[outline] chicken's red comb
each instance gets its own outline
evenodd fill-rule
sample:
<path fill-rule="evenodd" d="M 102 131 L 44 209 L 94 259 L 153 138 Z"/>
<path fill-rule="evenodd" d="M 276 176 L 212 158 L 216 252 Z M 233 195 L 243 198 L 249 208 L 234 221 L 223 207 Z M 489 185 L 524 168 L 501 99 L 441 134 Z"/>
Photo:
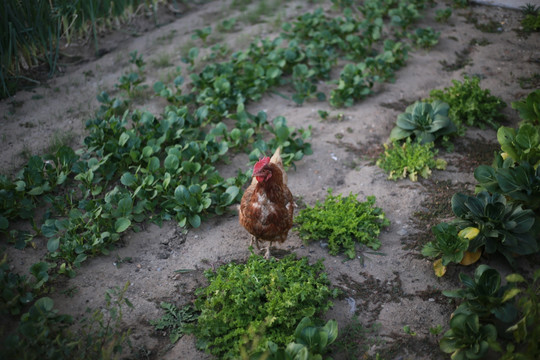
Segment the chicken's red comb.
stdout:
<path fill-rule="evenodd" d="M 270 162 L 270 157 L 262 157 L 254 166 L 253 173 L 256 173 L 262 168 Z"/>

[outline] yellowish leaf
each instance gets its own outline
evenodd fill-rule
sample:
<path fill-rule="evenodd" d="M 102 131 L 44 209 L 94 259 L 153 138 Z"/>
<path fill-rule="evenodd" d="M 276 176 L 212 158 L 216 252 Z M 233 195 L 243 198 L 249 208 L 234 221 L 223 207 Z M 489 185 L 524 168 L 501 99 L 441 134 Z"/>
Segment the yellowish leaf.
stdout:
<path fill-rule="evenodd" d="M 464 255 L 460 263 L 461 264 L 466 266 L 475 263 L 480 257 L 482 253 L 483 252 L 479 250 L 475 252 L 464 251 Z"/>
<path fill-rule="evenodd" d="M 439 260 L 434 261 L 433 266 L 435 274 L 438 277 L 442 277 L 446 272 L 446 266 L 442 265 L 442 259 L 437 259 Z"/>
<path fill-rule="evenodd" d="M 467 227 L 459 232 L 458 235 L 460 237 L 467 238 L 465 239 L 471 240 L 475 238 L 479 233 L 479 229 L 474 227 Z"/>

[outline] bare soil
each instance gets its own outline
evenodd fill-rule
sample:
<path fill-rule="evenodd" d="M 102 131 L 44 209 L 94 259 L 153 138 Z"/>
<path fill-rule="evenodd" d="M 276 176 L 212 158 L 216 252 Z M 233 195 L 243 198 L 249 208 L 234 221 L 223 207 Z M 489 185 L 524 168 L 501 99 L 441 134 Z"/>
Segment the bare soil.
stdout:
<path fill-rule="evenodd" d="M 260 101 L 249 105 L 249 112 L 267 111 L 269 120 L 282 114 L 293 127 L 312 127 L 313 155 L 306 157 L 289 171 L 289 187 L 297 200 L 312 205 L 326 196 L 329 187 L 342 194 L 357 193 L 359 200 L 373 194 L 392 223 L 380 236 L 382 246 L 377 254 L 361 248 L 357 259 L 347 262 L 344 256 L 331 256 L 319 242 L 303 244 L 295 231 L 275 252 L 278 258 L 291 251 L 314 262 L 322 258 L 333 285 L 343 290 L 343 294 L 324 317 L 338 320 L 341 335 L 332 355 L 334 359 L 355 359 L 380 353 L 384 359 L 447 359 L 438 347 L 438 337 L 428 330 L 441 324 L 445 332 L 454 305 L 440 291 L 458 287 L 457 275 L 461 272 L 472 272 L 470 268 L 451 266 L 442 280 L 434 276 L 431 262 L 420 255 L 420 248 L 431 238 L 430 226 L 451 218 L 450 199 L 455 192 L 473 192 L 475 182 L 472 173 L 478 164 L 490 164 L 498 147 L 495 130 L 471 129 L 455 143 L 455 151 L 448 153 L 441 149 L 440 156 L 449 161 L 446 171 L 435 171 L 430 179 L 414 183 L 408 180 L 392 182 L 374 163 L 400 112 L 415 101 L 427 97 L 431 89 L 449 87 L 452 79 L 462 80 L 464 74 L 482 76 L 481 85 L 509 104 L 528 94 L 538 83 L 525 90 L 520 84 L 540 72 L 540 38 L 538 33 L 523 38 L 519 31 L 520 13 L 516 10 L 487 6 L 477 6 L 455 11 L 447 24 L 434 22 L 435 11 L 451 3 L 438 2 L 416 26 L 430 26 L 441 33 L 439 43 L 431 50 L 416 49 L 411 52 L 406 66 L 397 72 L 395 83 L 382 84 L 376 94 L 349 108 L 334 109 L 326 102 L 309 102 L 301 106 L 274 94 L 268 94 Z M 203 270 L 233 261 L 245 261 L 248 256 L 249 235 L 239 224 L 234 208 L 230 214 L 210 219 L 199 228 L 185 231 L 172 221 L 160 226 L 148 223 L 140 233 L 128 232 L 110 255 L 87 260 L 74 278 L 57 281 L 52 296 L 58 309 L 80 319 L 87 307 L 96 308 L 103 306 L 105 289 L 131 282 L 127 296 L 135 307 L 124 314 L 125 326 L 132 328 L 130 359 L 211 359 L 209 355 L 196 350 L 194 337 L 185 336 L 172 346 L 164 333 L 156 332 L 149 322 L 163 315 L 159 305 L 163 300 L 181 306 L 194 300 L 194 289 L 205 285 Z M 103 51 L 100 57 L 93 56 L 91 43 L 80 45 L 81 60 L 65 64 L 63 74 L 0 102 L 1 119 L 0 164 L 3 173 L 13 176 L 30 154 L 45 154 L 54 139 L 62 139 L 79 149 L 86 134 L 84 123 L 98 107 L 96 96 L 102 89 L 114 94 L 116 81 L 129 68 L 128 53 L 137 50 L 147 62 L 147 85 L 163 79 L 179 65 L 182 49 L 190 42 L 193 31 L 242 14 L 226 1 L 215 1 L 210 3 L 196 3 L 175 14 L 164 8 L 158 18 L 162 25 L 156 28 L 150 18 L 102 37 Z M 253 25 L 242 23 L 236 32 L 210 35 L 211 41 L 227 43 L 233 50 L 244 49 L 256 36 L 271 37 L 279 32 L 275 22 L 291 20 L 320 6 L 329 9 L 330 2 L 319 4 L 303 1 L 288 2 Z M 15 271 L 25 272 L 46 253 L 46 240 L 38 239 L 36 249 L 17 250 L 2 242 Z M 150 91 L 136 105 L 159 115 L 167 104 L 161 99 L 154 99 Z M 518 114 L 508 106 L 504 111 L 507 126 L 517 126 Z M 483 258 L 482 262 L 494 265 L 503 272 L 511 271 L 499 258 Z M 342 120 L 321 121 L 316 110 L 328 110 L 333 118 L 343 113 Z M 476 24 L 497 23 L 495 33 L 481 31 Z M 244 170 L 249 166 L 241 157 L 236 163 Z M 160 60 L 166 53 L 171 63 L 163 65 Z M 404 333 L 404 326 L 409 326 L 416 336 Z M 280 92 L 291 96 L 292 90 L 284 87 Z M 176 273 L 178 269 L 192 269 L 191 273 Z M 519 266 L 529 267 L 527 258 Z"/>

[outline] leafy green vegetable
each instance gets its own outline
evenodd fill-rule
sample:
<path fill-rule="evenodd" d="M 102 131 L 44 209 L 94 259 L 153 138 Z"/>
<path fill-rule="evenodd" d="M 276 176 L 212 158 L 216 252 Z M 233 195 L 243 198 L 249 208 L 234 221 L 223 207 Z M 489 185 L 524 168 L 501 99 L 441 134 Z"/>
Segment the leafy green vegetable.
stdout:
<path fill-rule="evenodd" d="M 294 333 L 294 342 L 288 343 L 284 349 L 277 346 L 274 342 L 268 341 L 268 349 L 264 352 L 260 351 L 250 355 L 250 359 L 259 359 L 264 358 L 269 360 L 298 359 L 307 359 L 309 360 L 322 359 L 322 355 L 328 351 L 328 346 L 332 344 L 336 339 L 338 334 L 338 326 L 336 320 L 330 320 L 323 326 L 318 326 L 314 321 L 305 316 L 298 325 Z"/>
<path fill-rule="evenodd" d="M 497 132 L 497 138 L 501 146 L 501 150 L 507 154 L 512 159 L 514 163 L 519 163 L 526 161 L 534 167 L 538 167 L 540 164 L 540 126 L 534 126 L 524 122 L 517 131 L 515 129 L 507 127 L 500 127 Z"/>
<path fill-rule="evenodd" d="M 427 179 L 431 174 L 431 169 L 435 168 L 441 170 L 446 168 L 446 162 L 442 159 L 434 159 L 439 150 L 433 149 L 434 145 L 432 142 L 423 144 L 416 142 L 411 142 L 411 138 L 407 138 L 403 144 L 399 145 L 397 141 L 393 141 L 391 147 L 384 143 L 385 150 L 380 156 L 375 164 L 389 174 L 388 178 L 394 180 L 402 179 L 408 176 L 411 181 L 417 181 L 419 175 Z"/>
<path fill-rule="evenodd" d="M 435 20 L 438 22 L 445 23 L 443 22 L 448 22 L 448 19 L 451 17 L 452 13 L 452 8 L 448 7 L 447 8 L 441 9 L 436 10 L 435 15 L 436 13 Z"/>
<path fill-rule="evenodd" d="M 416 46 L 426 49 L 429 49 L 436 45 L 439 41 L 440 33 L 435 31 L 430 27 L 424 28 L 419 28 L 414 31 L 414 33 L 411 33 L 410 36 L 411 39 Z"/>
<path fill-rule="evenodd" d="M 454 316 L 450 321 L 450 330 L 448 330 L 440 341 L 440 347 L 443 352 L 451 354 L 451 358 L 455 360 L 467 360 L 480 359 L 484 357 L 490 347 L 494 347 L 493 343 L 497 340 L 497 329 L 491 324 L 481 325 L 477 314 L 467 314 L 461 313 Z"/>
<path fill-rule="evenodd" d="M 514 203 L 508 203 L 503 195 L 496 193 L 492 195 L 483 190 L 474 197 L 458 193 L 452 197 L 452 210 L 459 219 L 454 222 L 459 228 L 474 227 L 479 229 L 479 235 L 470 241 L 469 251 L 474 251 L 483 246 L 487 254 L 498 252 L 505 256 L 511 265 L 515 262 L 514 256 L 532 254 L 539 250 L 535 232 L 535 217 L 533 211 L 529 209 L 524 210 L 521 205 Z"/>
<path fill-rule="evenodd" d="M 533 125 L 540 125 L 540 88 L 528 94 L 528 96 L 524 99 L 517 101 L 511 103 L 511 107 L 519 112 L 520 117 L 525 123 L 529 123 Z"/>
<path fill-rule="evenodd" d="M 479 166 L 474 172 L 475 179 L 479 182 L 478 186 L 492 193 L 498 193 L 507 196 L 526 207 L 534 210 L 540 207 L 540 166 L 535 169 L 528 162 L 524 162 L 516 166 L 508 166 L 508 162 L 499 161 L 504 167 L 498 167 L 494 168 L 490 166 L 484 165 Z"/>
<path fill-rule="evenodd" d="M 161 302 L 160 307 L 165 310 L 165 314 L 158 320 L 151 320 L 150 323 L 154 326 L 156 330 L 165 330 L 170 332 L 169 337 L 172 344 L 176 343 L 186 332 L 186 324 L 196 321 L 197 315 L 192 306 L 186 306 L 182 308 L 178 308 L 172 304 L 165 302 Z"/>
<path fill-rule="evenodd" d="M 267 341 L 271 341 L 279 346 L 283 346 L 294 340 L 293 332 L 302 318 L 317 315 L 327 310 L 332 304 L 329 299 L 337 295 L 337 290 L 329 290 L 329 283 L 321 261 L 309 266 L 307 258 L 297 260 L 293 254 L 278 261 L 274 259 L 268 261 L 257 255 L 251 255 L 246 264 L 237 264 L 231 263 L 220 267 L 215 271 L 207 271 L 205 274 L 209 282 L 209 286 L 197 290 L 196 310 L 201 311 L 197 323 L 193 328 L 193 332 L 197 338 L 198 347 L 223 359 L 235 359 L 239 357 L 241 345 L 252 341 L 257 334 L 250 332 L 247 328 L 259 329 L 264 328 L 264 333 L 259 341 L 257 350 L 265 351 Z"/>
<path fill-rule="evenodd" d="M 506 301 L 502 296 L 514 285 L 508 284 L 501 287 L 501 277 L 498 271 L 486 265 L 479 265 L 475 271 L 473 278 L 466 274 L 461 273 L 459 276 L 461 282 L 466 288 L 450 291 L 442 291 L 445 296 L 453 298 L 464 299 L 463 303 L 459 306 L 455 313 L 463 313 L 467 314 L 472 313 L 476 314 L 482 319 L 487 319 L 494 314 L 496 318 L 506 323 L 512 322 L 517 317 L 517 310 L 513 302 Z"/>
<path fill-rule="evenodd" d="M 447 266 L 450 262 L 459 263 L 462 259 L 466 250 L 468 249 L 469 243 L 468 239 L 458 236 L 458 230 L 455 226 L 448 223 L 441 223 L 432 228 L 432 231 L 435 236 L 435 240 L 427 243 L 423 248 L 421 254 L 427 257 L 434 258 L 442 255 L 442 265 Z"/>
<path fill-rule="evenodd" d="M 423 144 L 433 142 L 438 138 L 443 136 L 452 134 L 456 132 L 456 127 L 448 116 L 449 105 L 441 101 L 436 100 L 431 103 L 418 101 L 407 107 L 405 113 L 398 115 L 396 126 L 392 130 L 390 134 L 390 140 L 399 140 L 414 136 L 416 140 Z"/>
<path fill-rule="evenodd" d="M 508 301 L 520 295 L 517 304 L 520 315 L 520 319 L 506 330 L 513 334 L 515 342 L 519 344 L 517 348 L 514 344 L 507 344 L 507 352 L 503 355 L 501 359 L 508 360 L 533 359 L 540 357 L 540 345 L 538 341 L 540 334 L 540 269 L 537 269 L 534 273 L 532 281 L 528 282 L 519 274 L 512 274 L 506 277 L 508 282 L 516 285 L 523 284 L 519 287 L 513 287 L 507 290 L 503 296 L 503 301 Z"/>
<path fill-rule="evenodd" d="M 499 126 L 498 121 L 504 118 L 501 109 L 505 107 L 506 103 L 501 99 L 492 95 L 488 89 L 481 89 L 479 85 L 480 78 L 465 76 L 463 83 L 457 80 L 452 80 L 453 86 L 443 90 L 435 89 L 430 92 L 430 100 L 439 100 L 449 104 L 449 111 L 448 115 L 452 121 L 460 129 L 460 133 L 464 131 L 463 125 L 484 128 L 486 124 L 497 130 Z"/>
<path fill-rule="evenodd" d="M 295 220 L 299 226 L 296 230 L 303 240 L 328 240 L 329 253 L 336 256 L 340 251 L 344 251 L 346 256 L 352 260 L 356 255 L 355 243 L 362 243 L 376 250 L 381 246 L 378 237 L 382 228 L 390 224 L 381 208 L 375 207 L 375 196 L 368 196 L 365 202 L 358 201 L 356 196 L 351 193 L 343 199 L 341 194 L 337 196 L 332 196 L 332 189 L 328 189 L 328 195 L 322 205 L 318 200 L 314 207 L 308 207 L 300 211 Z"/>

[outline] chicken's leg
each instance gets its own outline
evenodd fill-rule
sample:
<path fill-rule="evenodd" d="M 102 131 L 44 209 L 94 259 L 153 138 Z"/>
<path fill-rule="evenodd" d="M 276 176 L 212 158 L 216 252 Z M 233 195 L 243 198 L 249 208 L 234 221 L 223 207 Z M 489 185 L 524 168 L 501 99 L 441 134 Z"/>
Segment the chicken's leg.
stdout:
<path fill-rule="evenodd" d="M 250 246 L 253 246 L 254 243 L 258 250 L 262 249 L 260 248 L 260 244 L 258 240 L 255 236 L 252 235 L 251 237 Z"/>
<path fill-rule="evenodd" d="M 266 249 L 266 251 L 264 257 L 265 259 L 269 260 L 271 256 L 270 250 L 272 243 L 273 242 L 269 242 L 269 244 Z"/>

